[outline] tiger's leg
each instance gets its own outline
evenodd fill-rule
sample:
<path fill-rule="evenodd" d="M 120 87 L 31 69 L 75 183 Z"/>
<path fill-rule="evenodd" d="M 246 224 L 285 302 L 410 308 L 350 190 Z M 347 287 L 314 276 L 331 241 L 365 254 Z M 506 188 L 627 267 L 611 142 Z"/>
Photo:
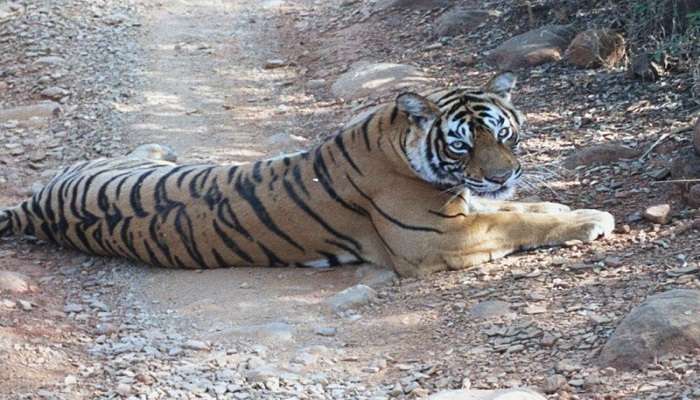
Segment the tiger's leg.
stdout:
<path fill-rule="evenodd" d="M 450 217 L 449 220 L 435 221 L 441 233 L 426 233 L 420 239 L 394 229 L 389 242 L 396 240 L 398 244 L 392 258 L 394 268 L 401 276 L 422 276 L 430 273 L 448 269 L 454 270 L 461 269 L 499 258 L 518 250 L 522 250 L 545 246 L 556 246 L 572 240 L 590 242 L 601 236 L 610 234 L 614 227 L 614 217 L 608 213 L 595 210 L 577 210 L 552 214 L 538 213 L 504 212 L 465 214 Z"/>
<path fill-rule="evenodd" d="M 469 198 L 468 205 L 470 211 L 477 212 L 495 212 L 499 211 L 533 213 L 558 213 L 570 211 L 570 207 L 562 204 L 551 202 L 527 202 L 507 201 L 479 198 Z"/>

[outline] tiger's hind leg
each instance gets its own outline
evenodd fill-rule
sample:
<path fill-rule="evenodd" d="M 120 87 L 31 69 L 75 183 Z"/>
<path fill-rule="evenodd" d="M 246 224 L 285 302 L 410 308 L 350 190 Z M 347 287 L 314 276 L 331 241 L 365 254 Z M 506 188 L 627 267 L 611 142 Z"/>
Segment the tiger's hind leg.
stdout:
<path fill-rule="evenodd" d="M 152 143 L 148 144 L 144 144 L 137 147 L 127 154 L 127 158 L 134 158 L 157 161 L 166 161 L 174 163 L 177 161 L 177 154 L 170 146 Z"/>

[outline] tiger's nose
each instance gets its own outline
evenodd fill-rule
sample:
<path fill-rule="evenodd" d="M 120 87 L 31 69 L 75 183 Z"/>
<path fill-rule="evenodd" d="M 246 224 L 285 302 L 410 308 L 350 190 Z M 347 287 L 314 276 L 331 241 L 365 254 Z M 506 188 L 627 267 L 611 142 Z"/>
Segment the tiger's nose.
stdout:
<path fill-rule="evenodd" d="M 486 179 L 494 183 L 500 184 L 504 184 L 512 175 L 512 172 L 508 171 L 510 172 L 504 173 L 498 173 L 491 175 L 487 176 Z"/>

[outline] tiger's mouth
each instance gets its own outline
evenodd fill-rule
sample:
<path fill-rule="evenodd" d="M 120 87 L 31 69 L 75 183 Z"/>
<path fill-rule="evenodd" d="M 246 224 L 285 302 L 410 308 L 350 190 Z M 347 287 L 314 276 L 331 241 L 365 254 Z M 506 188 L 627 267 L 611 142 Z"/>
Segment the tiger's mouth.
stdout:
<path fill-rule="evenodd" d="M 469 188 L 473 195 L 480 197 L 488 198 L 493 199 L 506 199 L 512 197 L 515 191 L 515 185 L 503 185 L 494 190 L 486 191 L 482 189 L 477 189 Z"/>

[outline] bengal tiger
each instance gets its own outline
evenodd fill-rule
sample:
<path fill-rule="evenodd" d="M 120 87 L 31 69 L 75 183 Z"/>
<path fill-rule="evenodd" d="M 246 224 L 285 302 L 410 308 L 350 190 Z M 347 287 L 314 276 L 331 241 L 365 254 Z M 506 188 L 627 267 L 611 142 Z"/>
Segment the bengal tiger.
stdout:
<path fill-rule="evenodd" d="M 460 269 L 497 258 L 521 249 L 558 245 L 573 240 L 589 242 L 612 231 L 615 221 L 610 213 L 593 210 L 575 210 L 556 203 L 520 203 L 501 200 L 511 195 L 523 171 L 514 153 L 525 118 L 509 101 L 517 78 L 508 72 L 495 75 L 483 88 L 442 90 L 423 95 L 406 91 L 368 117 L 309 150 L 241 165 L 177 164 L 167 161 L 163 153 L 143 151 L 121 158 L 82 162 L 64 169 L 30 199 L 13 208 L 0 210 L 0 236 L 29 235 L 92 254 L 123 257 L 157 266 L 199 269 L 236 266 L 304 266 L 323 267 L 366 262 L 390 267 L 403 276 L 421 276 L 435 271 Z"/>

